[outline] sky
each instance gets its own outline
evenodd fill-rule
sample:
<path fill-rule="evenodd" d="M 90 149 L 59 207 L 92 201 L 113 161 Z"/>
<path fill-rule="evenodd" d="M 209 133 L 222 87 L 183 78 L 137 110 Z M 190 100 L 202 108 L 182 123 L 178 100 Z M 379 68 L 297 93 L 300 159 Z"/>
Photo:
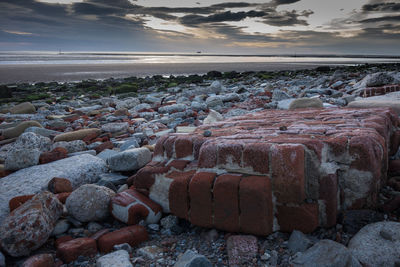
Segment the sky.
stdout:
<path fill-rule="evenodd" d="M 142 52 L 193 52 L 237 54 L 371 54 L 400 55 L 400 0 L 278 0 L 256 1 L 232 0 L 226 1 L 194 0 L 35 0 L 0 0 L 0 51 L 119 51 Z"/>

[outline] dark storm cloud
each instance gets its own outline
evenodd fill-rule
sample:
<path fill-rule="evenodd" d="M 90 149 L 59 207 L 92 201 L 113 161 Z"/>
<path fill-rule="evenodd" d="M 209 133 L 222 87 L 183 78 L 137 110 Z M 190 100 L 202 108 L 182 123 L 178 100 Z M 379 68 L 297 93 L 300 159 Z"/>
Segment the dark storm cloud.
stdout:
<path fill-rule="evenodd" d="M 275 0 L 272 2 L 276 5 L 281 5 L 292 4 L 300 1 L 302 0 Z"/>
<path fill-rule="evenodd" d="M 389 22 L 393 21 L 396 22 L 400 22 L 400 15 L 398 16 L 386 16 L 374 18 L 366 19 L 360 21 L 358 22 L 365 23 L 370 23 L 385 22 Z"/>
<path fill-rule="evenodd" d="M 400 10 L 400 3 L 391 2 L 387 2 L 385 3 L 367 4 L 362 7 L 362 10 L 366 12 L 376 11 L 393 12 L 399 12 Z"/>
<path fill-rule="evenodd" d="M 219 13 L 208 16 L 190 15 L 185 16 L 181 18 L 180 17 L 180 22 L 184 25 L 189 26 L 193 26 L 191 27 L 201 24 L 208 23 L 221 22 L 236 21 L 240 21 L 248 17 L 262 17 L 266 15 L 265 12 L 259 11 L 239 12 L 235 12 L 228 11 L 220 13 Z"/>
<path fill-rule="evenodd" d="M 276 13 L 273 13 L 267 16 L 264 16 L 265 20 L 263 21 L 264 23 L 272 26 L 276 26 L 280 27 L 285 26 L 304 25 L 308 25 L 307 21 L 303 19 L 300 19 L 300 17 L 307 17 L 314 13 L 313 12 L 309 10 L 310 11 L 304 11 L 300 14 L 296 12 L 298 11 L 292 10 L 294 11 L 288 11 Z"/>

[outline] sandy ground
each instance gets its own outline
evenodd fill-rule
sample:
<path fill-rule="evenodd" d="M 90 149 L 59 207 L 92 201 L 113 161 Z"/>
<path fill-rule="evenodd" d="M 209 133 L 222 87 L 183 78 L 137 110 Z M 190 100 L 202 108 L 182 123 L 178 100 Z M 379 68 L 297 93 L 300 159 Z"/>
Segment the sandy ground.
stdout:
<path fill-rule="evenodd" d="M 63 82 L 78 81 L 86 79 L 96 79 L 119 78 L 133 76 L 150 76 L 158 74 L 164 75 L 195 74 L 204 74 L 211 70 L 223 71 L 269 71 L 284 70 L 307 69 L 322 65 L 326 65 L 328 63 L 269 63 L 179 63 L 169 64 L 165 63 L 121 64 L 64 64 L 60 65 L 46 64 L 37 64 L 33 65 L 29 64 L 19 65 L 0 65 L 0 84 L 18 83 L 25 82 L 33 83 L 34 82 L 45 82 L 54 81 Z M 335 64 L 335 62 L 329 62 L 329 64 Z"/>

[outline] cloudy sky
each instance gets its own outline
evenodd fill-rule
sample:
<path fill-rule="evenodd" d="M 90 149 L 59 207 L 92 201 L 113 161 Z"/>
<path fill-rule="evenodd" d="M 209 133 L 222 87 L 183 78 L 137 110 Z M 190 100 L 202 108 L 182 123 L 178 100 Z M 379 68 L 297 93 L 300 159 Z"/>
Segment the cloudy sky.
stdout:
<path fill-rule="evenodd" d="M 250 53 L 265 54 L 274 53 L 299 54 L 303 53 L 382 54 L 400 55 L 400 0 L 278 0 L 256 1 L 233 0 L 227 1 L 207 0 L 63 0 L 0 0 L 0 50 L 18 50 L 109 51 L 192 52 L 200 51 L 214 53 Z"/>

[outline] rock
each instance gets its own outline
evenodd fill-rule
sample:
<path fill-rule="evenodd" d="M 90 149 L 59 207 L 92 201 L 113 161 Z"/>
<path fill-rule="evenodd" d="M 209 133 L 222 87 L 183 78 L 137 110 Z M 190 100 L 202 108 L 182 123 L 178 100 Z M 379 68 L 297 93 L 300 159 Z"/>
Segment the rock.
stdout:
<path fill-rule="evenodd" d="M 10 109 L 10 113 L 13 114 L 32 114 L 36 112 L 36 108 L 29 102 L 26 102 L 19 104 L 11 108 Z"/>
<path fill-rule="evenodd" d="M 313 243 L 308 239 L 306 235 L 299 231 L 295 230 L 294 230 L 290 236 L 288 243 L 288 247 L 291 252 L 295 253 L 299 252 L 303 252 L 313 245 Z"/>
<path fill-rule="evenodd" d="M 67 158 L 68 154 L 68 150 L 62 147 L 56 147 L 58 148 L 54 148 L 52 151 L 48 152 L 44 152 L 40 154 L 39 161 L 40 164 L 44 164 L 59 160 L 66 158 Z"/>
<path fill-rule="evenodd" d="M 218 108 L 223 107 L 223 104 L 222 97 L 219 95 L 215 96 L 211 96 L 206 99 L 206 103 L 208 108 Z"/>
<path fill-rule="evenodd" d="M 196 129 L 198 127 L 186 126 L 179 126 L 177 127 L 176 128 L 176 133 L 193 133 Z"/>
<path fill-rule="evenodd" d="M 68 192 L 72 192 L 73 189 L 70 180 L 63 178 L 54 177 L 54 178 L 49 181 L 48 186 L 48 190 L 54 194 Z"/>
<path fill-rule="evenodd" d="M 209 87 L 207 88 L 206 92 L 209 93 L 219 94 L 221 91 L 223 86 L 222 85 L 220 81 L 216 80 L 217 81 L 213 81 Z"/>
<path fill-rule="evenodd" d="M 277 109 L 279 109 L 288 110 L 290 106 L 290 104 L 296 99 L 292 98 L 289 98 L 291 99 L 286 99 L 278 101 L 277 105 Z"/>
<path fill-rule="evenodd" d="M 28 128 L 24 131 L 25 133 L 30 132 L 35 133 L 35 134 L 50 138 L 51 137 L 55 136 L 59 134 L 61 134 L 61 132 L 56 131 L 48 129 L 35 126 L 33 126 Z"/>
<path fill-rule="evenodd" d="M 375 87 L 389 84 L 393 82 L 394 80 L 394 78 L 390 75 L 385 72 L 380 72 L 376 73 L 370 74 L 364 77 L 361 81 L 354 85 L 354 87 Z"/>
<path fill-rule="evenodd" d="M 48 192 L 44 192 L 38 194 L 18 208 L 16 209 L 7 216 L 2 223 L 0 228 L 1 244 L 2 249 L 4 250 L 13 257 L 26 256 L 32 251 L 40 247 L 46 242 L 53 230 L 55 223 L 61 215 L 63 209 L 62 205 L 54 195 Z"/>
<path fill-rule="evenodd" d="M 110 141 L 106 141 L 108 142 L 105 142 L 95 147 L 95 149 L 96 153 L 100 153 L 105 150 L 108 149 L 112 149 L 114 148 L 114 144 Z"/>
<path fill-rule="evenodd" d="M 110 182 L 116 186 L 119 186 L 125 184 L 128 178 L 127 176 L 116 173 L 105 173 L 100 175 L 99 174 L 100 181 L 105 181 Z"/>
<path fill-rule="evenodd" d="M 150 150 L 146 148 L 133 148 L 135 149 L 130 149 L 119 153 L 107 159 L 108 164 L 110 169 L 114 171 L 131 171 L 139 169 L 151 161 L 152 156 Z"/>
<path fill-rule="evenodd" d="M 132 226 L 124 227 L 111 233 L 107 233 L 101 236 L 98 240 L 99 250 L 104 253 L 112 251 L 113 247 L 118 244 L 128 243 L 129 245 L 133 247 L 147 240 L 148 239 L 148 235 L 145 228 L 139 225 L 134 225 Z"/>
<path fill-rule="evenodd" d="M 51 267 L 55 266 L 54 258 L 52 254 L 40 254 L 29 257 L 26 261 L 25 260 L 21 267 Z"/>
<path fill-rule="evenodd" d="M 291 102 L 289 106 L 289 110 L 299 109 L 308 108 L 322 108 L 323 106 L 323 105 L 322 101 L 318 98 L 298 98 Z"/>
<path fill-rule="evenodd" d="M 19 207 L 26 202 L 34 197 L 35 195 L 31 194 L 33 195 L 25 195 L 19 196 L 12 198 L 9 202 L 9 208 L 10 212 L 11 212 Z"/>
<path fill-rule="evenodd" d="M 352 252 L 353 256 L 358 259 L 361 264 L 365 266 L 395 266 L 395 262 L 399 261 L 400 245 L 400 223 L 398 222 L 382 221 L 365 226 L 351 239 L 348 245 L 348 249 Z"/>
<path fill-rule="evenodd" d="M 161 113 L 172 113 L 185 111 L 188 107 L 184 104 L 173 104 L 171 105 L 163 106 L 158 109 L 158 112 Z"/>
<path fill-rule="evenodd" d="M 205 256 L 192 251 L 193 250 L 186 250 L 186 251 L 178 260 L 175 264 L 174 267 L 210 267 L 214 266 L 211 263 Z"/>
<path fill-rule="evenodd" d="M 274 89 L 273 91 L 272 98 L 273 101 L 279 101 L 287 99 L 289 99 L 292 97 L 290 96 L 285 92 L 278 89 Z"/>
<path fill-rule="evenodd" d="M 34 194 L 47 189 L 48 182 L 55 177 L 61 177 L 69 179 L 71 181 L 73 188 L 75 188 L 82 184 L 95 182 L 99 179 L 99 174 L 104 173 L 107 169 L 104 161 L 94 156 L 86 154 L 64 159 L 50 163 L 31 167 L 20 170 L 5 177 L 0 180 L 0 222 L 8 213 L 8 201 L 16 196 Z"/>
<path fill-rule="evenodd" d="M 251 235 L 231 235 L 227 240 L 227 251 L 229 262 L 229 266 L 248 266 L 252 265 L 252 261 L 256 256 L 258 251 L 257 238 Z"/>
<path fill-rule="evenodd" d="M 348 210 L 344 212 L 343 213 L 343 217 L 342 224 L 345 232 L 352 235 L 356 234 L 358 231 L 366 225 L 372 223 L 384 220 L 384 215 L 381 213 L 377 212 L 373 210 Z"/>
<path fill-rule="evenodd" d="M 53 150 L 56 148 L 60 147 L 65 148 L 68 152 L 69 153 L 74 153 L 83 151 L 87 149 L 85 142 L 81 140 L 76 140 L 74 141 L 67 142 L 63 141 L 57 142 L 53 144 L 52 148 Z"/>
<path fill-rule="evenodd" d="M 134 138 L 130 138 L 126 140 L 125 141 L 120 147 L 120 151 L 124 151 L 128 149 L 134 148 L 138 148 L 140 147 L 139 143 L 137 139 L 133 137 Z"/>
<path fill-rule="evenodd" d="M 130 257 L 128 252 L 124 250 L 117 250 L 117 251 L 107 254 L 97 259 L 96 263 L 96 267 L 131 267 L 133 266 L 130 261 Z"/>
<path fill-rule="evenodd" d="M 6 267 L 6 264 L 5 257 L 0 251 L 0 267 Z"/>
<path fill-rule="evenodd" d="M 152 224 L 157 223 L 160 219 L 162 215 L 162 207 L 151 200 L 145 196 L 133 189 L 129 189 L 114 196 L 111 201 L 111 212 L 114 217 L 120 221 L 130 225 L 138 224 L 141 220 L 145 220 L 146 224 Z"/>
<path fill-rule="evenodd" d="M 17 126 L 6 129 L 2 132 L 2 137 L 3 135 L 5 139 L 14 138 L 20 136 L 27 128 L 34 127 L 42 127 L 40 123 L 36 121 L 24 121 L 17 125 Z"/>
<path fill-rule="evenodd" d="M 38 149 L 33 149 L 15 148 L 17 149 L 13 149 L 7 153 L 7 157 L 5 161 L 4 168 L 6 170 L 18 170 L 26 168 L 37 165 L 39 162 L 39 160 L 41 153 Z"/>
<path fill-rule="evenodd" d="M 106 149 L 104 150 L 100 153 L 96 155 L 98 157 L 105 161 L 106 161 L 113 156 L 119 153 L 118 152 L 118 151 L 113 150 L 109 149 Z"/>
<path fill-rule="evenodd" d="M 154 260 L 158 258 L 163 255 L 163 249 L 157 246 L 153 245 L 154 246 L 148 246 L 140 248 L 137 251 L 139 254 L 149 259 Z"/>
<path fill-rule="evenodd" d="M 116 104 L 116 109 L 130 109 L 140 104 L 140 100 L 136 98 L 130 97 L 128 98 L 126 98 L 122 101 L 117 101 Z"/>
<path fill-rule="evenodd" d="M 95 240 L 91 238 L 76 238 L 78 239 L 73 239 L 69 241 L 61 243 L 57 248 L 57 253 L 56 255 L 65 262 L 68 263 L 74 261 L 80 256 L 86 256 L 91 257 L 97 254 L 97 249 L 96 240 Z"/>
<path fill-rule="evenodd" d="M 102 131 L 107 132 L 114 133 L 121 132 L 125 132 L 127 131 L 129 127 L 129 123 L 128 122 L 124 122 L 118 123 L 120 122 L 117 122 L 113 123 L 109 123 L 105 124 L 101 127 Z"/>
<path fill-rule="evenodd" d="M 354 258 L 350 250 L 341 244 L 330 240 L 325 239 L 320 241 L 303 253 L 297 253 L 292 259 L 290 263 L 296 267 L 304 266 L 311 267 L 326 267 L 330 266 L 345 267 L 361 267 L 361 265 L 356 258 Z"/>
<path fill-rule="evenodd" d="M 51 141 L 49 138 L 38 135 L 34 133 L 29 132 L 27 133 L 22 133 L 15 142 L 13 147 L 16 147 L 26 149 L 37 149 L 42 152 L 49 151 L 51 146 Z"/>
<path fill-rule="evenodd" d="M 93 234 L 100 231 L 101 230 L 105 229 L 104 228 L 101 224 L 94 222 L 89 222 L 87 226 L 87 230 L 91 233 L 93 233 Z"/>
<path fill-rule="evenodd" d="M 88 154 L 94 156 L 96 156 L 96 150 L 85 150 L 87 151 L 82 151 L 70 153 L 69 152 L 67 156 L 70 157 L 76 156 L 84 154 Z M 72 142 L 74 142 L 73 140 Z"/>
<path fill-rule="evenodd" d="M 95 128 L 91 128 L 89 129 L 84 129 L 71 132 L 63 133 L 59 135 L 58 135 L 54 138 L 54 142 L 67 141 L 81 140 L 90 135 L 99 135 L 101 131 L 100 129 Z"/>
<path fill-rule="evenodd" d="M 63 219 L 58 221 L 57 222 L 53 230 L 52 235 L 54 236 L 58 236 L 66 232 L 67 232 L 70 227 L 70 225 L 67 219 Z"/>
<path fill-rule="evenodd" d="M 162 218 L 160 223 L 163 228 L 166 229 L 172 229 L 179 225 L 178 224 L 179 220 L 178 217 L 177 217 L 173 215 L 169 215 L 163 218 Z"/>
<path fill-rule="evenodd" d="M 109 215 L 108 206 L 111 199 L 115 194 L 112 190 L 106 187 L 91 184 L 87 184 L 81 186 L 77 189 L 71 193 L 66 202 L 66 207 L 70 215 L 82 222 L 99 221 L 105 219 Z"/>
<path fill-rule="evenodd" d="M 208 130 L 206 130 L 203 132 L 203 136 L 206 137 L 210 137 L 212 135 L 212 131 Z"/>
<path fill-rule="evenodd" d="M 371 98 L 367 98 L 367 99 L 353 101 L 348 104 L 347 107 L 352 108 L 370 108 L 385 107 L 389 107 L 393 109 L 399 116 L 400 114 L 400 104 L 398 100 L 392 100 L 388 99 L 386 100 L 380 99 L 382 100 L 376 100 Z"/>
<path fill-rule="evenodd" d="M 128 252 L 130 254 L 131 254 L 133 250 L 131 246 L 127 243 L 122 243 L 124 244 L 120 244 L 114 245 L 113 249 L 116 250 L 124 250 Z"/>
<path fill-rule="evenodd" d="M 209 112 L 208 116 L 204 119 L 203 124 L 205 125 L 220 121 L 224 120 L 223 119 L 223 116 L 219 113 L 216 111 L 211 109 Z"/>

